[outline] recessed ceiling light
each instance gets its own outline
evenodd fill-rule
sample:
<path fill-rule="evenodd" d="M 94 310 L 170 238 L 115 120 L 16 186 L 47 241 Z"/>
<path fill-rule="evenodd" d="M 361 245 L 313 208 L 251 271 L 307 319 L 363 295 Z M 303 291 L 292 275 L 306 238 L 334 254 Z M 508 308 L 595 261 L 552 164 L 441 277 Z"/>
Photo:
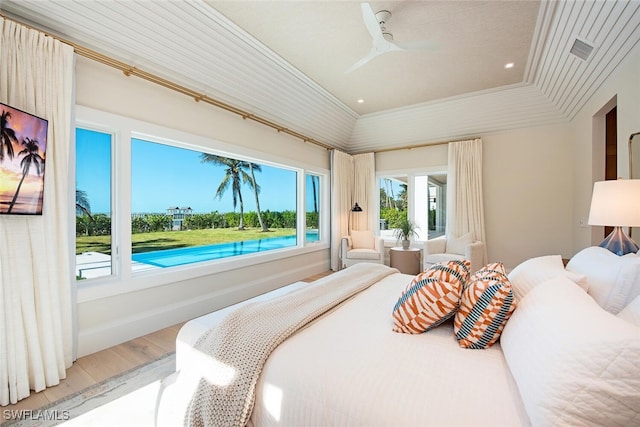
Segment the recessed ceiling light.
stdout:
<path fill-rule="evenodd" d="M 364 99 L 358 99 L 357 102 L 361 104 L 362 103 L 364 103 Z"/>
<path fill-rule="evenodd" d="M 507 62 L 504 66 L 505 69 L 509 69 L 514 67 L 515 64 L 512 62 L 508 63 Z"/>

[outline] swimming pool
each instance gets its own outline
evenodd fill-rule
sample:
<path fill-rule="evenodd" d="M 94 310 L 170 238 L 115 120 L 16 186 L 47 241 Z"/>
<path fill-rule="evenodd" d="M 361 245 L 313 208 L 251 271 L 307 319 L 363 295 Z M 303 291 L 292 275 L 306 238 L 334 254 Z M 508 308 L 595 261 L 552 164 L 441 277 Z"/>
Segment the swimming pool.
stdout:
<path fill-rule="evenodd" d="M 248 254 L 293 246 L 297 244 L 296 235 L 225 243 L 210 245 L 145 252 L 132 254 L 132 260 L 162 268 L 170 267 Z M 308 231 L 306 234 L 306 242 L 319 240 L 317 231 Z"/>

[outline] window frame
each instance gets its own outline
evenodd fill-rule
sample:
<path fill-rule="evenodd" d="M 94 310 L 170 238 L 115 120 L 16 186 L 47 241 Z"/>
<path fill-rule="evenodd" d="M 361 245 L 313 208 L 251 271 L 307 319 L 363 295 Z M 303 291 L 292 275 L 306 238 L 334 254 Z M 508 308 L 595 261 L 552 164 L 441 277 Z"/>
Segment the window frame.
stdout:
<path fill-rule="evenodd" d="M 440 165 L 421 168 L 403 169 L 376 171 L 376 185 L 375 198 L 376 214 L 378 219 L 380 218 L 380 180 L 386 177 L 393 177 L 402 176 L 407 178 L 407 215 L 409 220 L 415 221 L 415 178 L 419 176 L 427 176 L 432 175 L 447 174 L 448 165 Z M 418 230 L 419 238 L 415 239 L 415 243 L 423 243 L 429 238 L 425 238 L 421 230 Z M 397 241 L 394 237 L 383 236 L 386 242 Z M 381 235 L 380 225 L 380 221 L 378 220 L 376 226 L 377 235 Z"/>
<path fill-rule="evenodd" d="M 88 280 L 93 283 L 98 282 L 104 279 L 109 280 L 119 275 L 119 263 L 113 261 L 118 255 L 118 251 L 120 243 L 116 240 L 118 236 L 114 231 L 119 225 L 119 215 L 114 209 L 116 201 L 116 189 L 117 183 L 115 165 L 120 136 L 118 130 L 111 127 L 99 124 L 86 122 L 81 125 L 77 122 L 73 129 L 74 140 L 73 143 L 73 156 L 74 160 L 73 165 L 74 169 L 73 172 L 74 178 L 76 177 L 75 162 L 76 158 L 75 143 L 76 128 L 81 128 L 87 130 L 111 135 L 111 145 L 110 150 L 111 154 L 110 175 L 110 184 L 111 188 L 110 201 L 111 245 L 111 274 L 91 279 L 85 279 L 75 282 L 80 283 Z M 73 224 L 71 228 L 74 232 L 74 243 L 72 256 L 75 257 L 75 248 L 76 250 L 75 239 L 76 235 L 75 218 L 75 210 L 72 216 Z M 73 182 L 75 194 L 76 183 L 75 178 Z M 75 261 L 73 264 L 75 272 Z"/>
<path fill-rule="evenodd" d="M 329 205 L 329 170 L 239 145 L 236 145 L 170 128 L 77 105 L 74 129 L 78 127 L 112 134 L 112 221 L 112 275 L 77 281 L 78 303 L 159 286 L 245 267 L 249 265 L 264 263 L 329 248 L 329 215 L 326 210 Z M 131 266 L 131 138 L 136 138 L 200 152 L 205 152 L 296 171 L 297 244 L 290 247 L 161 269 L 133 272 Z M 320 177 L 320 224 L 321 236 L 318 241 L 306 242 L 305 178 L 307 173 Z M 75 205 L 73 212 L 69 221 L 75 224 Z M 72 257 L 75 257 L 75 242 L 72 249 Z M 75 179 L 71 184 L 75 188 Z M 73 147 L 75 158 L 75 143 Z"/>

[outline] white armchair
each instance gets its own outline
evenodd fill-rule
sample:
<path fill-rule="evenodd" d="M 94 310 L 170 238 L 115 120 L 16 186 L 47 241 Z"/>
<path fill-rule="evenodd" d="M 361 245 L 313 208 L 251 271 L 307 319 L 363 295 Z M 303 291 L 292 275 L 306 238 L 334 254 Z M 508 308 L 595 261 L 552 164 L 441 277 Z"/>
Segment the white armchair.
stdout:
<path fill-rule="evenodd" d="M 348 267 L 354 264 L 362 262 L 384 263 L 384 242 L 382 238 L 375 235 L 371 230 L 357 231 L 353 230 L 350 236 L 344 236 L 341 240 L 341 249 L 340 253 L 341 261 L 341 268 Z"/>
<path fill-rule="evenodd" d="M 424 254 L 424 268 L 425 270 L 434 264 L 445 261 L 466 259 L 470 261 L 472 273 L 483 267 L 484 263 L 484 242 L 478 241 L 474 241 L 470 233 L 459 238 L 450 238 L 448 239 L 444 236 L 425 241 Z"/>

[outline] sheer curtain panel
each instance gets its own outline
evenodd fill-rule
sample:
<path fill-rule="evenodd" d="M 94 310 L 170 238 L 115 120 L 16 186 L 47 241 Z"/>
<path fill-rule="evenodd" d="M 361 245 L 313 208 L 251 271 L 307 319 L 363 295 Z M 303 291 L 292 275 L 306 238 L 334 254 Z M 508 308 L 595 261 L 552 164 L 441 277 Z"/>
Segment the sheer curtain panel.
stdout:
<path fill-rule="evenodd" d="M 452 142 L 448 144 L 447 205 L 447 229 L 446 234 L 450 236 L 459 237 L 471 231 L 474 239 L 485 243 L 483 262 L 487 263 L 483 201 L 482 178 L 482 139 Z"/>
<path fill-rule="evenodd" d="M 336 271 L 340 269 L 340 262 L 339 258 L 340 254 L 341 238 L 348 234 L 349 218 L 352 200 L 351 195 L 353 184 L 353 161 L 352 156 L 337 150 L 332 150 L 331 155 L 331 264 L 331 270 Z"/>
<path fill-rule="evenodd" d="M 362 207 L 363 212 L 352 215 L 352 221 L 351 228 L 354 230 L 375 230 L 375 219 L 373 215 L 375 208 L 373 193 L 375 187 L 375 158 L 374 153 L 365 153 L 361 154 L 353 155 L 354 175 L 353 198 L 353 203 L 357 202 Z"/>
<path fill-rule="evenodd" d="M 0 17 L 1 34 L 0 45 L 0 101 L 15 108 L 49 120 L 45 162 L 46 168 L 44 188 L 43 214 L 39 216 L 14 216 L 0 215 L 0 404 L 4 406 L 29 396 L 31 390 L 39 391 L 59 383 L 72 363 L 72 329 L 71 284 L 73 280 L 70 264 L 69 209 L 70 151 L 74 61 L 73 48 L 41 33 Z M 16 157 L 21 149 L 15 151 Z"/>

